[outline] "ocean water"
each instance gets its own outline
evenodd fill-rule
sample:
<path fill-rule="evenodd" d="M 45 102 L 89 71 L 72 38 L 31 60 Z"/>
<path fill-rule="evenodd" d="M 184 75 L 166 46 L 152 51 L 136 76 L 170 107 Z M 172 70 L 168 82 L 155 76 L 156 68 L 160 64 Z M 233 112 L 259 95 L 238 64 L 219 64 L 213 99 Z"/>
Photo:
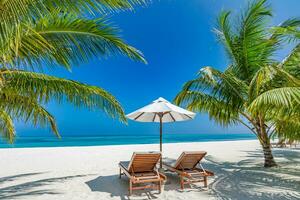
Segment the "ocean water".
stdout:
<path fill-rule="evenodd" d="M 18 137 L 13 145 L 7 144 L 4 140 L 0 140 L 0 148 L 20 148 L 31 147 L 29 148 L 38 147 L 54 147 L 77 146 L 94 146 L 115 145 L 138 144 L 152 144 L 159 143 L 159 135 L 104 135 L 100 136 L 95 136 L 89 137 L 85 136 L 69 137 L 62 137 L 62 139 L 58 139 L 55 137 Z M 192 142 L 219 141 L 245 140 L 255 139 L 255 136 L 252 134 L 163 134 L 163 143 L 169 143 Z"/>

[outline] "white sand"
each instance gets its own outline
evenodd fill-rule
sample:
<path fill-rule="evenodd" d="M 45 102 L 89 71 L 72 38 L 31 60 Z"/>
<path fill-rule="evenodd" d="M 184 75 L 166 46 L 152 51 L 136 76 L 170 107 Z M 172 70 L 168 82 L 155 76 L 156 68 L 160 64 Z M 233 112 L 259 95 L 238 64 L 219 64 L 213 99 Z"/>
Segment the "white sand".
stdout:
<path fill-rule="evenodd" d="M 263 161 L 259 144 L 255 141 L 247 141 L 213 142 L 191 143 L 164 144 L 164 157 L 176 158 L 183 150 L 204 150 L 209 153 L 204 163 L 205 167 L 215 172 L 216 177 L 209 179 L 209 189 L 203 188 L 203 183 L 196 184 L 183 191 L 179 189 L 178 179 L 175 175 L 167 173 L 168 181 L 160 195 L 155 191 L 145 191 L 135 192 L 133 196 L 127 197 L 128 180 L 124 177 L 120 180 L 118 176 L 118 161 L 130 159 L 133 151 L 152 151 L 158 149 L 158 145 L 134 145 L 112 146 L 79 147 L 45 148 L 0 149 L 0 199 L 30 199 L 61 200 L 122 199 L 177 199 L 181 200 L 206 199 L 292 199 L 300 199 L 300 148 L 275 149 L 274 153 L 280 165 L 279 168 L 265 169 L 261 166 Z"/>

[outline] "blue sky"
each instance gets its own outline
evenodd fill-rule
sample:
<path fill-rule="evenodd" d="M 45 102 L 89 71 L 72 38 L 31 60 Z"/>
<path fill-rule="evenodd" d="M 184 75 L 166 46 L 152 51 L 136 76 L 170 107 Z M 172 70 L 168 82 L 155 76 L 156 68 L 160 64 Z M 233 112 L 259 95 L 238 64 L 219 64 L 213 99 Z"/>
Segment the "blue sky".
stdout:
<path fill-rule="evenodd" d="M 113 94 L 122 104 L 127 114 L 149 103 L 153 100 L 161 96 L 171 101 L 176 95 L 186 81 L 195 77 L 196 72 L 203 66 L 212 66 L 221 70 L 226 67 L 227 60 L 221 45 L 217 42 L 212 30 L 215 26 L 218 13 L 223 10 L 233 10 L 235 14 L 247 5 L 247 0 L 211 0 L 207 1 L 201 0 L 154 0 L 147 6 L 138 8 L 133 12 L 122 12 L 109 16 L 122 30 L 122 37 L 130 44 L 141 50 L 149 63 L 148 65 L 132 61 L 124 57 L 111 57 L 105 60 L 95 60 L 74 67 L 71 73 L 59 68 L 54 70 L 50 74 L 79 81 L 104 88 Z M 129 121 L 127 126 L 104 115 L 101 111 L 95 112 L 76 108 L 68 104 L 57 104 L 53 102 L 46 106 L 56 118 L 60 132 L 62 136 L 116 134 L 157 134 L 159 124 L 149 123 L 141 123 Z M 247 129 L 241 126 L 230 127 L 225 129 L 216 125 L 206 114 L 198 114 L 194 121 L 166 124 L 164 132 L 175 133 L 249 133 Z M 288 18 L 299 16 L 300 0 L 269 0 L 274 10 L 274 18 L 271 24 L 277 24 Z M 18 122 L 16 128 L 19 136 L 32 135 L 51 136 L 49 129 L 35 128 Z M 277 55 L 279 59 L 285 57 L 285 51 L 281 51 Z"/>

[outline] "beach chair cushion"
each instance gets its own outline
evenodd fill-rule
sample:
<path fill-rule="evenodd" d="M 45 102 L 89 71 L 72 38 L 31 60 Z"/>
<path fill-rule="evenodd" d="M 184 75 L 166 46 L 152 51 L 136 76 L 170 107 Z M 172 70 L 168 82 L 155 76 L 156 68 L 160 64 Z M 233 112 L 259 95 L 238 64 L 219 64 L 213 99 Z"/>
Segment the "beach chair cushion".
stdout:
<path fill-rule="evenodd" d="M 176 162 L 177 162 L 177 160 L 172 158 L 166 157 L 164 158 L 163 159 L 163 164 L 171 167 L 175 166 Z"/>
<path fill-rule="evenodd" d="M 128 167 L 130 163 L 130 161 L 120 161 L 119 164 L 120 165 L 125 169 L 128 171 Z"/>

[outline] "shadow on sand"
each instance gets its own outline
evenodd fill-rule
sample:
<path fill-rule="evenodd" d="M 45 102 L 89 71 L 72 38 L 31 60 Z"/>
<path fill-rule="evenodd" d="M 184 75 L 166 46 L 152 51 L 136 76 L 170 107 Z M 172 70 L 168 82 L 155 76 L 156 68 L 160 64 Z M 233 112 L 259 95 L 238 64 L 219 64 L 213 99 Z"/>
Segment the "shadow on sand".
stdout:
<path fill-rule="evenodd" d="M 263 168 L 261 163 L 258 165 L 252 164 L 258 161 L 264 162 L 262 161 L 263 156 L 259 150 L 248 152 L 248 158 L 237 163 L 220 162 L 216 161 L 211 157 L 207 157 L 206 167 L 214 171 L 216 175 L 215 180 L 210 186 L 213 194 L 217 199 L 228 200 L 236 200 L 240 199 L 247 200 L 266 200 L 270 199 L 275 200 L 281 200 L 300 199 L 300 173 L 299 169 L 300 163 L 300 151 L 291 151 L 278 149 L 274 149 L 274 154 L 277 159 L 283 158 L 287 161 L 279 163 L 279 167 L 271 168 L 269 169 Z"/>
<path fill-rule="evenodd" d="M 35 196 L 48 194 L 52 195 L 54 194 L 58 194 L 60 193 L 52 190 L 44 189 L 39 189 L 39 188 L 50 184 L 53 183 L 64 181 L 70 179 L 86 176 L 87 175 L 83 175 L 69 176 L 52 178 L 44 179 L 33 181 L 28 182 L 11 186 L 3 187 L 1 187 L 4 183 L 11 182 L 12 184 L 15 180 L 41 174 L 44 174 L 44 172 L 40 172 L 42 173 L 33 173 L 19 174 L 17 175 L 4 177 L 0 178 L 0 197 L 1 200 L 22 199 L 22 197 L 31 197 Z"/>
<path fill-rule="evenodd" d="M 91 190 L 91 191 L 96 192 L 102 192 L 109 193 L 111 197 L 120 197 L 121 200 L 128 200 L 132 198 L 128 195 L 128 179 L 124 177 L 120 178 L 119 180 L 119 175 L 111 175 L 109 176 L 100 176 L 94 179 L 87 182 L 86 183 Z M 157 191 L 145 190 L 134 191 L 134 198 L 143 199 L 156 199 L 158 194 L 158 192 Z"/>

